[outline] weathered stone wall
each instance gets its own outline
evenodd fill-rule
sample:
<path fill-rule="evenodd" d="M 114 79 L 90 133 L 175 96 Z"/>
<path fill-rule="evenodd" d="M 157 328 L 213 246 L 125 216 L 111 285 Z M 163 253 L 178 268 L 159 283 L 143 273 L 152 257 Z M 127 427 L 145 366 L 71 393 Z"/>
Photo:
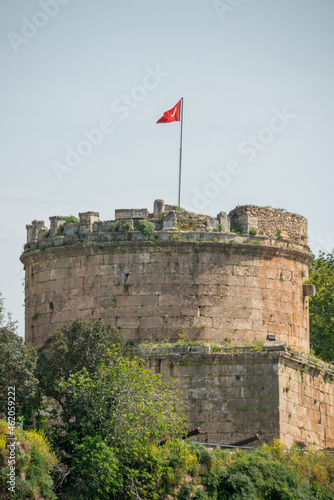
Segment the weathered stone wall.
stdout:
<path fill-rule="evenodd" d="M 229 213 L 232 227 L 239 227 L 247 232 L 252 229 L 256 230 L 258 234 L 273 237 L 280 237 L 302 242 L 307 243 L 307 219 L 299 215 L 275 209 L 250 205 L 246 205 L 237 207 Z"/>
<path fill-rule="evenodd" d="M 21 257 L 26 269 L 26 340 L 36 345 L 41 345 L 51 332 L 65 323 L 80 317 L 87 320 L 102 320 L 120 327 L 126 338 L 137 342 L 176 341 L 180 335 L 189 340 L 203 340 L 209 343 L 222 343 L 225 338 L 242 343 L 266 339 L 268 333 L 276 334 L 277 340 L 284 340 L 296 349 L 307 352 L 309 348 L 308 307 L 308 298 L 303 297 L 303 282 L 307 277 L 309 255 L 297 250 L 259 245 L 210 242 L 173 241 L 161 242 L 128 242 L 124 241 L 63 246 L 28 252 Z"/>
<path fill-rule="evenodd" d="M 289 446 L 297 441 L 309 448 L 319 448 L 334 447 L 334 371 L 327 365 L 323 363 L 317 367 L 311 360 L 295 357 L 279 347 L 272 346 L 270 351 L 211 354 L 197 354 L 193 352 L 178 354 L 151 354 L 147 356 L 147 366 L 157 372 L 164 373 L 166 379 L 171 379 L 180 391 L 180 400 L 185 413 L 188 418 L 190 430 L 200 426 L 203 432 L 200 436 L 191 439 L 214 444 L 228 444 L 251 437 L 259 433 L 265 442 L 278 438 Z"/>
<path fill-rule="evenodd" d="M 295 440 L 310 447 L 323 448 L 329 447 L 334 448 L 334 368 L 318 360 L 306 360 L 299 356 L 295 357 L 285 355 L 280 360 L 279 371 L 280 431 L 281 439 L 290 446 Z"/>
<path fill-rule="evenodd" d="M 149 356 L 147 366 L 157 372 L 164 373 L 167 380 L 170 376 L 180 392 L 180 399 L 184 412 L 188 419 L 190 431 L 199 426 L 204 433 L 193 440 L 215 444 L 228 444 L 251 437 L 260 432 L 264 440 L 271 440 L 279 437 L 279 389 L 277 356 L 272 354 L 265 355 L 262 353 L 246 352 L 235 354 L 197 354 L 193 353 L 181 355 Z"/>

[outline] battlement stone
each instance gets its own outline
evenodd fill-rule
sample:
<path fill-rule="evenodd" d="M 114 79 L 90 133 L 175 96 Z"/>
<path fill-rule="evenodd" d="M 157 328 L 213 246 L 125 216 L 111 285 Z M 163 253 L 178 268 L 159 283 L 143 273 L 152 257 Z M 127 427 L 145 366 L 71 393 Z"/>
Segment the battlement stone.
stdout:
<path fill-rule="evenodd" d="M 99 213 L 90 211 L 83 213 L 79 213 L 80 224 L 79 227 L 79 232 L 85 234 L 90 233 L 93 231 L 93 227 L 94 223 L 99 221 Z"/>
<path fill-rule="evenodd" d="M 229 213 L 229 217 L 231 222 L 231 226 L 240 228 L 245 232 L 253 231 L 261 235 L 266 235 L 270 237 L 279 237 L 307 243 L 307 219 L 297 214 L 288 212 L 283 209 L 276 209 L 269 207 L 260 207 L 252 205 L 246 205 L 242 206 L 238 206 Z"/>
<path fill-rule="evenodd" d="M 162 229 L 165 230 L 177 229 L 177 223 L 176 212 L 172 210 L 165 214 L 163 216 L 163 224 Z"/>
<path fill-rule="evenodd" d="M 44 224 L 44 221 L 40 220 L 35 220 L 33 221 L 32 221 L 31 225 L 26 226 L 27 230 L 27 238 L 31 238 L 30 239 L 31 242 L 35 242 L 42 238 L 44 233 L 47 229 Z"/>
<path fill-rule="evenodd" d="M 56 236 L 60 227 L 61 226 L 65 223 L 66 217 L 67 216 L 51 216 L 50 218 L 49 216 L 50 224 L 50 237 L 52 237 Z"/>
<path fill-rule="evenodd" d="M 141 219 L 148 218 L 149 214 L 148 209 L 116 209 L 115 212 L 115 220 L 130 219 Z"/>
<path fill-rule="evenodd" d="M 222 225 L 222 232 L 230 232 L 230 220 L 226 213 L 221 211 L 217 216 L 218 223 Z"/>
<path fill-rule="evenodd" d="M 66 223 L 67 216 L 50 216 L 50 230 L 44 225 L 44 221 L 36 220 L 26 226 L 27 234 L 27 244 L 24 249 L 28 251 L 46 246 L 72 245 L 79 242 L 110 241 L 141 241 L 150 240 L 150 235 L 138 231 L 138 221 L 147 220 L 154 224 L 155 240 L 166 241 L 196 241 L 229 242 L 280 246 L 294 248 L 309 253 L 307 242 L 307 221 L 304 217 L 288 212 L 267 207 L 259 207 L 251 205 L 238 206 L 227 215 L 223 210 L 217 214 L 216 218 L 206 215 L 201 215 L 181 209 L 175 205 L 165 204 L 164 200 L 158 198 L 154 203 L 152 214 L 147 208 L 135 209 L 115 209 L 115 220 L 100 221 L 98 212 L 90 212 L 79 213 L 80 223 Z"/>

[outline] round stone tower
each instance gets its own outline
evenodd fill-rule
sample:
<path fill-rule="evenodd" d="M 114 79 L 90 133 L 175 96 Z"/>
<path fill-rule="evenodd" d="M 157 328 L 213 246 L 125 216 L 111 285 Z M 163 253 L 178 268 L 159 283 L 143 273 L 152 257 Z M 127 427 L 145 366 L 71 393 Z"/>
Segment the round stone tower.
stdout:
<path fill-rule="evenodd" d="M 312 259 L 307 246 L 307 219 L 298 215 L 273 209 L 253 206 L 238 206 L 228 214 L 220 212 L 216 218 L 185 212 L 178 207 L 165 204 L 163 200 L 155 200 L 153 214 L 146 209 L 129 209 L 115 210 L 115 220 L 101 221 L 97 212 L 79 213 L 79 222 L 69 223 L 65 216 L 50 217 L 50 229 L 44 226 L 44 221 L 33 221 L 27 228 L 27 243 L 21 258 L 26 270 L 26 298 L 25 307 L 26 341 L 36 346 L 42 345 L 50 333 L 67 322 L 79 318 L 107 322 L 119 327 L 127 339 L 140 343 L 147 342 L 186 340 L 200 340 L 220 344 L 228 339 L 241 345 L 274 336 L 299 351 L 309 352 L 308 295 L 313 293 L 312 287 L 303 284 L 308 277 L 308 266 Z"/>

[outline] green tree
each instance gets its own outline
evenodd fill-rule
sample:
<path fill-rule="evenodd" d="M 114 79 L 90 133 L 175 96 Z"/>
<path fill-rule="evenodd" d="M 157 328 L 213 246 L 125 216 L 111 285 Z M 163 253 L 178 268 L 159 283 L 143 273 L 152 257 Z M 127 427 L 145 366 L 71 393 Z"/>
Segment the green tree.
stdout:
<path fill-rule="evenodd" d="M 113 449 L 104 442 L 100 436 L 87 436 L 76 447 L 72 459 L 72 464 L 71 473 L 73 478 L 75 478 L 73 486 L 76 498 L 92 498 L 96 499 L 115 498 L 120 498 L 124 487 L 122 471 L 119 461 L 116 457 Z"/>
<path fill-rule="evenodd" d="M 175 412 L 175 406 L 178 402 L 175 389 L 170 382 L 165 382 L 160 374 L 154 374 L 150 369 L 146 369 L 141 361 L 136 358 L 132 359 L 124 358 L 117 353 L 113 353 L 106 364 L 102 363 L 97 371 L 90 373 L 85 369 L 70 376 L 68 380 L 61 382 L 59 389 L 61 394 L 64 411 L 61 415 L 66 431 L 70 436 L 73 432 L 80 439 L 86 436 L 99 435 L 115 448 L 123 448 L 122 453 L 133 453 L 149 442 L 158 442 L 161 437 L 170 437 L 184 430 L 182 425 L 185 419 Z"/>
<path fill-rule="evenodd" d="M 66 324 L 62 327 L 54 332 L 38 350 L 37 376 L 39 380 L 40 388 L 42 392 L 45 396 L 54 398 L 58 403 L 62 405 L 62 396 L 59 387 L 61 379 L 68 380 L 69 376 L 85 368 L 89 373 L 93 372 L 100 363 L 108 358 L 108 349 L 114 349 L 117 345 L 117 350 L 122 355 L 129 356 L 136 351 L 132 346 L 127 344 L 123 336 L 116 327 L 100 322 L 88 322 L 80 319 L 74 321 Z"/>
<path fill-rule="evenodd" d="M 22 431 L 16 428 L 14 429 L 15 441 L 15 489 L 9 490 L 8 480 L 10 471 L 11 460 L 7 443 L 7 436 L 12 433 L 12 429 L 5 420 L 0 420 L 0 498 L 3 500 L 21 500 L 42 498 L 46 500 L 56 500 L 56 496 L 54 492 L 54 484 L 50 473 L 58 468 L 58 461 L 56 456 L 52 450 L 51 446 L 44 433 L 40 433 L 35 430 Z"/>
<path fill-rule="evenodd" d="M 67 480 L 68 488 L 78 491 L 76 498 L 124 498 L 153 498 L 159 469 L 156 458 L 150 458 L 150 447 L 158 444 L 160 439 L 174 436 L 185 431 L 185 419 L 175 409 L 179 405 L 175 389 L 170 382 L 164 382 L 161 375 L 146 369 L 141 361 L 136 358 L 124 358 L 114 351 L 110 356 L 106 363 L 101 363 L 97 370 L 90 373 L 86 368 L 69 376 L 67 381 L 63 380 L 58 386 L 62 401 L 62 411 L 58 416 L 60 422 L 52 426 L 51 435 L 57 451 L 70 472 Z M 111 459 L 110 465 L 103 466 L 107 456 Z M 109 490 L 110 497 L 106 496 Z"/>
<path fill-rule="evenodd" d="M 8 387 L 15 387 L 15 400 L 16 418 L 23 417 L 27 424 L 31 423 L 36 408 L 38 380 L 35 376 L 35 372 L 37 359 L 37 351 L 31 346 L 25 344 L 23 338 L 16 334 L 16 323 L 12 321 L 11 315 L 6 313 L 2 296 L 0 294 L 0 416 L 7 416 Z"/>
<path fill-rule="evenodd" d="M 309 283 L 316 286 L 316 296 L 310 299 L 310 340 L 311 346 L 317 356 L 328 362 L 334 360 L 334 250 L 331 254 L 326 254 L 321 251 L 318 257 L 314 261 L 310 269 L 309 279 Z"/>
<path fill-rule="evenodd" d="M 2 295 L 0 291 L 0 326 L 1 328 L 5 328 L 14 333 L 16 333 L 17 329 L 17 322 L 12 320 L 12 316 L 11 313 L 6 311 L 4 304 L 4 300 Z"/>

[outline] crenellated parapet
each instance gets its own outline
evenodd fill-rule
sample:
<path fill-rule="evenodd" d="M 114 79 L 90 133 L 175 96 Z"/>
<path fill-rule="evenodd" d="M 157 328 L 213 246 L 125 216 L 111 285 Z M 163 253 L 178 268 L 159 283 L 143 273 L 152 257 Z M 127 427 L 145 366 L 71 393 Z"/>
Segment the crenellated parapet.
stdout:
<path fill-rule="evenodd" d="M 279 237 L 292 240 L 296 242 L 302 242 L 307 243 L 307 218 L 287 211 L 283 209 L 276 209 L 269 207 L 260 207 L 252 205 L 245 205 L 243 206 L 238 206 L 229 213 L 229 217 L 232 227 L 238 227 L 247 233 L 252 232 L 262 235 L 266 235 L 270 237 L 278 236 Z"/>
<path fill-rule="evenodd" d="M 184 210 L 177 206 L 166 204 L 163 199 L 155 200 L 152 214 L 147 208 L 133 209 L 115 209 L 115 218 L 111 220 L 101 221 L 98 212 L 90 212 L 79 213 L 78 222 L 73 222 L 73 217 L 63 216 L 50 216 L 50 229 L 45 226 L 44 221 L 35 220 L 27 227 L 27 242 L 25 246 L 25 252 L 54 246 L 69 245 L 91 242 L 132 241 L 164 241 L 229 242 L 287 247 L 308 251 L 307 244 L 307 221 L 304 217 L 291 213 L 273 209 L 268 207 L 258 207 L 251 205 L 239 206 L 232 210 L 228 215 L 222 211 L 215 217 L 197 214 Z"/>

